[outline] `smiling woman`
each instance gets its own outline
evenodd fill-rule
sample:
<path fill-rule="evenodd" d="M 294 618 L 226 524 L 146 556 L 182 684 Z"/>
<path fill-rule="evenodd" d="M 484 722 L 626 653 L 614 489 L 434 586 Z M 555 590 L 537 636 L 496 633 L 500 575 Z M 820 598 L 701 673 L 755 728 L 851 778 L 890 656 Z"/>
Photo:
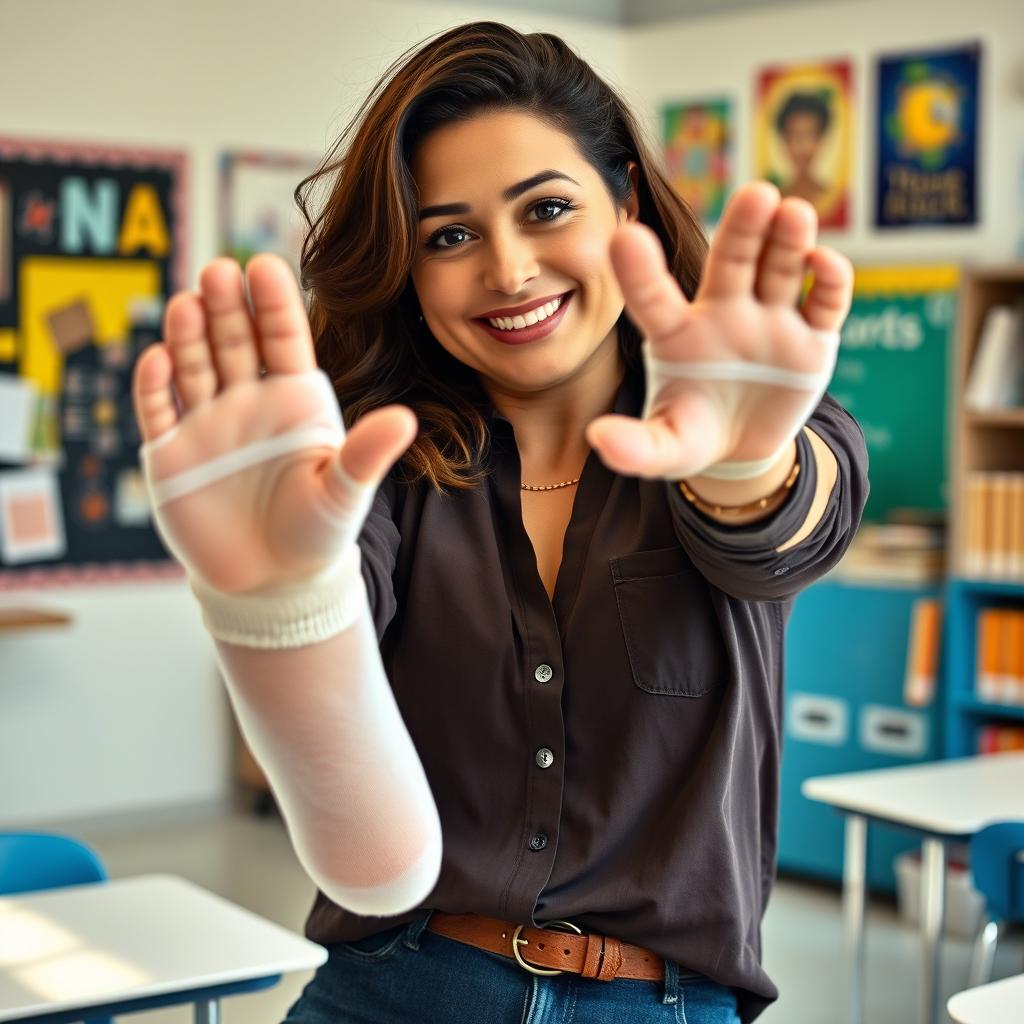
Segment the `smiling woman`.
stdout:
<path fill-rule="evenodd" d="M 686 295 L 695 292 L 707 245 L 690 209 L 677 198 L 628 106 L 558 37 L 544 33 L 525 36 L 495 23 L 475 23 L 452 30 L 399 58 L 383 76 L 317 172 L 298 185 L 296 197 L 305 212 L 305 197 L 326 174 L 338 175 L 326 204 L 312 227 L 303 252 L 303 285 L 312 289 L 311 319 L 319 363 L 333 379 L 348 423 L 376 407 L 400 400 L 416 412 L 423 429 L 401 460 L 409 479 L 427 479 L 437 490 L 473 487 L 485 476 L 480 459 L 489 441 L 485 418 L 492 407 L 513 421 L 535 478 L 558 480 L 577 475 L 589 449 L 582 437 L 586 423 L 609 408 L 624 367 L 640 367 L 640 333 L 626 315 L 607 249 L 614 228 L 625 219 L 641 219 L 657 233 Z M 563 304 L 539 325 L 516 324 L 515 316 L 560 299 Z M 528 422 L 515 414 L 527 398 L 538 399 Z"/>
<path fill-rule="evenodd" d="M 169 542 L 190 569 L 243 732 L 271 781 L 300 859 L 319 889 L 305 931 L 332 952 L 288 1014 L 287 1024 L 540 1021 L 750 1024 L 779 994 L 761 964 L 760 924 L 775 873 L 785 622 L 796 594 L 836 565 L 854 536 L 867 497 L 866 450 L 858 424 L 823 391 L 850 296 L 849 261 L 817 245 L 814 208 L 761 182 L 737 190 L 709 249 L 691 212 L 671 189 L 624 102 L 559 38 L 484 21 L 452 29 L 402 57 L 386 73 L 321 169 L 296 189 L 298 200 L 335 174 L 301 256 L 311 323 L 284 262 L 262 253 L 247 264 L 252 316 L 237 263 L 217 260 L 201 274 L 202 296 L 181 292 L 167 305 L 166 340 L 138 360 L 135 391 L 148 483 Z M 751 521 L 719 522 L 730 495 L 755 504 Z"/>

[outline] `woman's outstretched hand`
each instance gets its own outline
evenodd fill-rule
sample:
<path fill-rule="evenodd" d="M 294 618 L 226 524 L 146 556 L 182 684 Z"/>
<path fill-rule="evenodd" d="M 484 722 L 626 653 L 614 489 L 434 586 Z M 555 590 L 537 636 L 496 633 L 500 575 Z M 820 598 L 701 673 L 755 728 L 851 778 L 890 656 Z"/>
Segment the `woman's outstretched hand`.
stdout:
<path fill-rule="evenodd" d="M 598 417 L 587 426 L 587 440 L 611 469 L 626 475 L 676 480 L 696 476 L 719 464 L 736 467 L 735 475 L 755 476 L 736 463 L 754 467 L 780 452 L 799 431 L 824 393 L 834 368 L 840 327 L 850 307 L 853 273 L 849 260 L 834 250 L 816 245 L 817 215 L 805 200 L 781 197 L 775 186 L 759 181 L 742 187 L 729 203 L 712 244 L 694 301 L 689 303 L 669 271 L 658 238 L 647 226 L 632 221 L 618 229 L 611 242 L 611 259 L 624 296 L 626 311 L 645 337 L 648 392 L 642 419 L 612 413 Z M 797 306 L 806 269 L 813 271 L 813 284 L 801 305 Z"/>
<path fill-rule="evenodd" d="M 293 582 L 324 570 L 359 533 L 367 506 L 358 498 L 377 485 L 415 437 L 418 422 L 411 409 L 396 404 L 363 416 L 346 438 L 331 384 L 316 365 L 309 323 L 294 274 L 282 258 L 265 252 L 250 259 L 245 270 L 253 310 L 246 301 L 240 265 L 231 258 L 215 258 L 200 273 L 200 293 L 179 292 L 170 299 L 164 315 L 164 340 L 147 348 L 133 373 L 133 403 L 143 440 L 143 463 L 161 534 L 179 561 L 211 587 L 233 593 Z"/>

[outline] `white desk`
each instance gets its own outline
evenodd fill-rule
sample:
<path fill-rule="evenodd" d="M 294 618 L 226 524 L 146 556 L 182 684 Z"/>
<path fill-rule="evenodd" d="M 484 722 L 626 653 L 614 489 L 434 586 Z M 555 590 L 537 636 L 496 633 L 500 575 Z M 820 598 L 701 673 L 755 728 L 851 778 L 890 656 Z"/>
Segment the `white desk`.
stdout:
<path fill-rule="evenodd" d="M 194 1002 L 196 1022 L 217 1024 L 220 995 L 268 987 L 284 973 L 315 968 L 327 959 L 326 949 L 178 877 L 155 875 L 0 897 L 0 1022 L 28 1020 L 81 1020 L 84 1010 L 98 1016 L 171 1003 Z"/>
<path fill-rule="evenodd" d="M 955 1024 L 1007 1024 L 1021 1020 L 1024 1003 L 1024 975 L 1018 975 L 956 993 L 947 1002 L 947 1009 Z"/>
<path fill-rule="evenodd" d="M 920 1024 L 938 1024 L 938 983 L 946 869 L 945 844 L 947 840 L 965 840 L 985 826 L 1002 821 L 1024 821 L 1024 752 L 1010 752 L 805 779 L 801 790 L 806 797 L 835 806 L 847 814 L 843 874 L 846 929 L 848 994 L 851 1024 L 861 1024 L 863 1019 L 865 874 L 868 818 L 922 831 L 921 916 L 922 951 L 919 1016 Z"/>

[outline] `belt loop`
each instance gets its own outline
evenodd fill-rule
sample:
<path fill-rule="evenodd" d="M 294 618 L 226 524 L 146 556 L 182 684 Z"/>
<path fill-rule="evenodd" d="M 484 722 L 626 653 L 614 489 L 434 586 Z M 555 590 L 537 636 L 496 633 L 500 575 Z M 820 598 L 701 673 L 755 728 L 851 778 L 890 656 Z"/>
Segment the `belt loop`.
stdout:
<path fill-rule="evenodd" d="M 403 937 L 403 941 L 404 945 L 413 950 L 419 950 L 419 943 L 420 937 L 434 911 L 429 909 L 422 918 L 412 921 L 409 925 Z"/>
<path fill-rule="evenodd" d="M 667 958 L 663 958 L 664 968 L 664 993 L 662 1002 L 665 1004 L 674 1004 L 678 1002 L 679 986 L 679 968 L 677 963 Z"/>

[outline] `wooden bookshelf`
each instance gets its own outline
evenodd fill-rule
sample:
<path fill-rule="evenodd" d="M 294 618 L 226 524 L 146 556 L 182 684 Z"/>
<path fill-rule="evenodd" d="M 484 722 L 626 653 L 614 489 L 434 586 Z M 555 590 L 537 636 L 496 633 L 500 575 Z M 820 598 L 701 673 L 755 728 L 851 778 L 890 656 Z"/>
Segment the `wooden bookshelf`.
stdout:
<path fill-rule="evenodd" d="M 987 577 L 973 570 L 967 558 L 967 479 L 975 471 L 1024 472 L 1024 409 L 977 412 L 964 408 L 964 394 L 986 314 L 995 304 L 1013 305 L 1024 299 L 1024 263 L 963 268 L 950 400 L 951 442 L 949 564 L 950 578 L 947 585 L 944 665 L 945 689 L 945 752 L 950 758 L 975 754 L 980 728 L 990 725 L 1024 725 L 1024 707 L 981 700 L 976 691 L 979 614 L 986 607 L 1024 609 L 1024 579 Z"/>
<path fill-rule="evenodd" d="M 964 408 L 963 398 L 969 373 L 977 348 L 982 325 L 989 308 L 997 304 L 1013 305 L 1024 298 L 1024 263 L 987 267 L 965 268 L 962 274 L 954 367 L 954 378 L 951 390 L 952 470 L 950 480 L 951 570 L 955 576 L 967 576 L 966 547 L 966 483 L 968 474 L 975 470 L 1008 470 L 1024 472 L 1024 409 L 989 412 L 972 412 Z"/>

